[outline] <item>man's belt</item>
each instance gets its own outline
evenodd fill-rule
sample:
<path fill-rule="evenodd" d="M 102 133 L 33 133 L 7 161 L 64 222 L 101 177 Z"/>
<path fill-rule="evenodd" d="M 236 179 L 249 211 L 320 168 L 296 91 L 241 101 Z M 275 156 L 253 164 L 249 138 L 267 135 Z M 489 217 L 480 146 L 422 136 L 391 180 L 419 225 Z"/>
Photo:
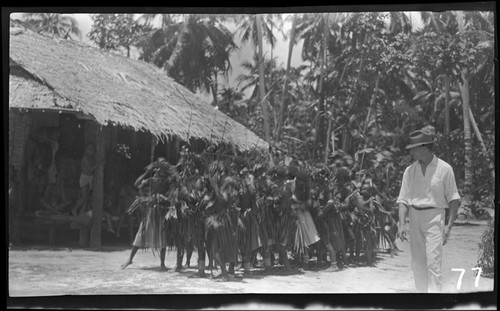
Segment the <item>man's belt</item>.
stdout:
<path fill-rule="evenodd" d="M 410 206 L 417 210 L 426 210 L 435 209 L 435 207 L 417 207 L 412 205 Z"/>

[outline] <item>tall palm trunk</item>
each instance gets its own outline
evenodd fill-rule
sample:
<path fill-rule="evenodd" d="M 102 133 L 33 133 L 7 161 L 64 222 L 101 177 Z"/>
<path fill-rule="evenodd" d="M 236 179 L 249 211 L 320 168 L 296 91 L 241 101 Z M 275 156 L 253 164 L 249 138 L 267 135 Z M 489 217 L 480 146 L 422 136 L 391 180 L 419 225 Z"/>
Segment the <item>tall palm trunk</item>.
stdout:
<path fill-rule="evenodd" d="M 469 81 L 467 75 L 467 70 L 464 69 L 462 72 L 463 83 L 461 87 L 462 91 L 462 105 L 463 111 L 464 133 L 464 151 L 465 155 L 464 178 L 464 187 L 463 191 L 464 195 L 463 197 L 462 206 L 467 210 L 469 210 L 471 206 L 471 194 L 473 174 L 472 171 L 472 161 L 471 157 L 472 153 L 471 125 L 470 117 L 469 98 Z"/>
<path fill-rule="evenodd" d="M 210 85 L 211 91 L 213 98 L 213 105 L 217 107 L 218 105 L 218 84 L 217 75 L 215 72 L 214 77 L 214 79 Z"/>
<path fill-rule="evenodd" d="M 444 77 L 445 81 L 445 132 L 446 142 L 447 146 L 449 144 L 450 124 L 450 111 L 449 107 L 450 97 L 450 79 L 449 77 L 446 73 Z M 450 162 L 450 157 L 449 148 L 447 148 L 446 151 L 446 158 L 447 162 Z"/>
<path fill-rule="evenodd" d="M 189 36 L 190 36 L 188 24 L 191 17 L 187 15 L 184 20 L 181 27 L 181 31 L 177 40 L 176 45 L 169 59 L 165 64 L 165 68 L 167 72 L 167 75 L 171 76 L 176 68 L 178 68 L 180 62 L 180 58 L 187 46 L 189 42 Z"/>
<path fill-rule="evenodd" d="M 480 144 L 482 149 L 486 156 L 487 158 L 488 151 L 483 139 L 481 133 L 473 115 L 473 114 L 469 106 L 469 111 L 471 124 L 475 134 Z M 492 180 L 495 180 L 495 176 L 493 163 L 489 158 L 489 164 Z"/>
<path fill-rule="evenodd" d="M 324 142 L 324 127 L 325 105 L 325 99 L 324 76 L 326 63 L 327 51 L 327 45 L 328 23 L 328 19 L 329 15 L 327 12 L 323 17 L 324 26 L 322 40 L 322 53 L 321 58 L 320 77 L 318 90 L 320 97 L 318 108 L 318 118 L 316 130 L 316 144 L 319 145 Z"/>
<path fill-rule="evenodd" d="M 289 72 L 291 64 L 291 60 L 293 49 L 295 37 L 295 31 L 297 19 L 297 14 L 294 14 L 292 24 L 291 32 L 290 37 L 288 54 L 287 61 L 287 65 L 285 74 L 283 87 L 280 106 L 280 110 L 278 120 L 276 127 L 276 139 L 279 140 L 281 136 L 284 119 L 285 107 L 287 93 Z"/>
<path fill-rule="evenodd" d="M 380 73 L 377 73 L 377 76 L 370 103 L 366 119 L 364 128 L 363 133 L 365 135 L 365 139 L 364 148 L 362 149 L 366 149 L 368 144 L 368 136 L 366 132 L 368 127 L 368 124 L 370 120 L 372 110 L 375 103 L 376 98 L 378 90 L 380 75 Z M 360 170 L 362 169 L 365 155 L 367 153 L 363 153 L 361 159 L 360 166 Z"/>
<path fill-rule="evenodd" d="M 265 97 L 265 74 L 264 70 L 263 47 L 262 22 L 261 15 L 256 15 L 257 30 L 258 40 L 259 66 L 259 88 L 261 104 L 262 111 L 264 122 L 264 132 L 266 141 L 270 142 L 271 137 L 270 133 L 270 129 L 268 111 L 267 101 Z"/>
<path fill-rule="evenodd" d="M 464 128 L 464 145 L 465 159 L 464 184 L 462 205 L 467 212 L 471 207 L 471 193 L 473 176 L 472 169 L 472 163 L 471 156 L 472 152 L 471 135 L 470 107 L 469 94 L 469 82 L 468 71 L 465 67 L 461 73 L 463 83 L 461 86 L 462 103 Z M 460 35 L 464 33 L 464 13 L 461 11 L 456 11 L 456 16 Z"/>
<path fill-rule="evenodd" d="M 325 148 L 324 163 L 328 165 L 328 159 L 330 146 L 330 142 L 331 142 L 332 150 L 332 154 L 334 153 L 335 149 L 335 136 L 333 128 L 333 118 L 335 111 L 335 107 L 332 103 L 331 112 L 331 113 L 329 117 L 327 135 L 325 143 Z M 339 79 L 339 83 L 337 84 L 341 85 L 343 80 L 344 74 L 350 62 L 346 62 L 345 66 Z M 346 132 L 344 131 L 344 138 Z M 345 145 L 345 140 L 344 143 Z"/>
<path fill-rule="evenodd" d="M 264 72 L 264 56 L 262 50 L 262 18 L 260 15 L 256 15 L 255 17 L 257 25 L 257 31 L 259 55 L 259 86 L 260 104 L 262 108 L 262 116 L 264 119 L 264 134 L 267 142 L 270 142 L 271 136 L 271 131 L 269 125 L 269 112 L 267 106 L 266 94 L 266 90 Z"/>
<path fill-rule="evenodd" d="M 333 123 L 332 119 L 335 111 L 335 107 L 332 103 L 331 112 L 331 113 L 329 117 L 327 133 L 325 142 L 325 146 L 324 163 L 328 164 L 329 153 L 330 145 L 330 137 L 331 139 L 333 152 L 335 148 L 334 143 L 334 139 L 333 128 L 332 130 Z"/>

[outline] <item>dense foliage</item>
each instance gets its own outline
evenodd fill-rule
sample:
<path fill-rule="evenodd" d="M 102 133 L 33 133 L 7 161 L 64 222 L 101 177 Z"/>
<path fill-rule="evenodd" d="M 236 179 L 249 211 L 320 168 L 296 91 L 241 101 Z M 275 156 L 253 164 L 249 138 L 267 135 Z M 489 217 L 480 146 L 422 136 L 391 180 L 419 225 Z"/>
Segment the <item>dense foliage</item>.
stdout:
<path fill-rule="evenodd" d="M 416 29 L 404 12 L 376 12 L 296 14 L 289 37 L 295 43 L 302 42 L 302 65 L 285 69 L 270 53 L 259 54 L 256 48 L 254 57 L 243 61 L 244 72 L 238 79 L 239 89 L 220 84 L 218 77 L 227 73 L 230 68 L 241 64 L 230 64 L 229 56 L 238 40 L 249 41 L 256 47 L 266 45 L 273 51 L 284 17 L 264 15 L 258 20 L 252 15 L 161 15 L 161 27 L 150 22 L 159 16 L 146 15 L 135 19 L 136 23 L 147 25 L 153 29 L 137 43 L 142 59 L 165 69 L 166 73 L 193 90 L 207 90 L 212 93 L 215 106 L 262 137 L 268 137 L 274 151 L 289 155 L 308 166 L 324 163 L 330 166 L 341 162 L 358 181 L 369 178 L 390 198 L 397 196 L 403 169 L 413 161 L 404 147 L 411 131 L 427 126 L 434 127 L 438 141 L 434 152 L 453 166 L 461 195 L 471 198 L 469 207 L 477 216 L 481 207 L 491 207 L 494 192 L 493 171 L 494 147 L 494 22 L 492 12 L 465 11 L 420 12 L 423 27 Z M 464 100 L 472 112 L 464 118 Z M 257 20 L 262 21 L 262 34 L 259 39 Z M 265 119 L 270 127 L 270 134 L 264 131 Z M 472 124 L 466 130 L 463 124 Z M 240 29 L 232 34 L 231 28 Z"/>
<path fill-rule="evenodd" d="M 488 227 L 483 234 L 481 238 L 481 242 L 479 244 L 479 257 L 477 265 L 482 268 L 482 275 L 488 277 L 494 277 L 495 259 L 495 236 L 494 221 L 489 221 Z"/>

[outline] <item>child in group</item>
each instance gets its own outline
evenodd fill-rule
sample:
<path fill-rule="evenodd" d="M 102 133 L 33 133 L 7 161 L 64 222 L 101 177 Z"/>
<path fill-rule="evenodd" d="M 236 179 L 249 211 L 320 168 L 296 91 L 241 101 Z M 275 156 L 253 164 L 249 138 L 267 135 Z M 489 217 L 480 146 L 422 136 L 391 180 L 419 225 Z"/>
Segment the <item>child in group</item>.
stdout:
<path fill-rule="evenodd" d="M 99 167 L 100 163 L 96 163 L 95 159 L 96 147 L 94 143 L 88 143 L 85 149 L 85 152 L 81 162 L 81 173 L 79 182 L 80 186 L 81 193 L 81 197 L 72 211 L 72 215 L 76 217 L 84 213 L 86 204 L 87 205 L 90 193 L 93 189 L 93 179 L 95 170 Z"/>

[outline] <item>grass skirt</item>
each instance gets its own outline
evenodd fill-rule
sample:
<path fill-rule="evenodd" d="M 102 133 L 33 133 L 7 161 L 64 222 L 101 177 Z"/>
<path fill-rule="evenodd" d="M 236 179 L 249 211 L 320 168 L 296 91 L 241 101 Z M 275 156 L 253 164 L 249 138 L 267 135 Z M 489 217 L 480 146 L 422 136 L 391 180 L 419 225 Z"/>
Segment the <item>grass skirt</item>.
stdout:
<path fill-rule="evenodd" d="M 164 220 L 165 212 L 162 208 L 146 207 L 144 216 L 139 226 L 138 231 L 132 244 L 134 247 L 147 248 L 151 248 L 155 250 L 167 247 L 167 236 L 165 228 L 165 222 Z"/>
<path fill-rule="evenodd" d="M 259 248 L 263 245 L 260 233 L 260 228 L 258 220 L 258 209 L 252 209 L 244 212 L 240 217 L 243 224 L 243 229 L 239 226 L 237 227 L 241 230 L 238 230 L 238 240 L 240 245 L 240 249 L 243 254 L 247 254 Z"/>
<path fill-rule="evenodd" d="M 212 255 L 212 257 L 219 254 L 223 262 L 237 261 L 238 250 L 237 235 L 237 222 L 235 223 L 230 211 L 226 209 L 213 214 L 207 217 L 205 221 L 206 235 L 207 249 Z"/>
<path fill-rule="evenodd" d="M 299 205 L 294 207 L 297 217 L 296 221 L 297 223 L 294 242 L 294 251 L 300 254 L 305 253 L 308 246 L 314 244 L 320 240 L 315 224 L 309 211 L 303 207 L 304 203 L 293 203 L 293 205 Z"/>

